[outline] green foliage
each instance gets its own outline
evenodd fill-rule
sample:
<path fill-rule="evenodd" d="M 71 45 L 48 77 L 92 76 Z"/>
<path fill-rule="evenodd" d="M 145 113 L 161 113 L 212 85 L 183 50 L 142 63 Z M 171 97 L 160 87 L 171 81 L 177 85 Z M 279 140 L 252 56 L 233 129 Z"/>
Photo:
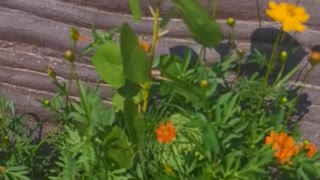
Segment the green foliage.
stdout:
<path fill-rule="evenodd" d="M 219 45 L 221 38 L 221 31 L 219 26 L 195 0 L 173 0 L 173 7 L 163 16 L 161 22 L 154 18 L 154 30 L 151 47 L 147 52 L 141 46 L 141 42 L 133 30 L 126 22 L 119 30 L 115 29 L 105 32 L 92 29 L 93 42 L 83 49 L 82 56 L 93 50 L 92 64 L 103 81 L 112 88 L 111 103 L 101 99 L 100 90 L 80 80 L 75 64 L 77 60 L 70 62 L 70 78 L 68 82 L 59 81 L 51 76 L 50 80 L 57 87 L 57 94 L 49 100 L 40 100 L 43 107 L 51 113 L 42 119 L 31 113 L 17 116 L 13 103 L 0 96 L 0 179 L 12 180 L 17 179 L 93 179 L 121 180 L 138 179 L 233 179 L 237 180 L 258 179 L 317 179 L 320 175 L 320 153 L 316 152 L 310 156 L 305 144 L 301 144 L 301 150 L 293 153 L 285 163 L 280 162 L 272 145 L 265 143 L 271 131 L 288 135 L 287 139 L 294 138 L 295 147 L 285 150 L 291 152 L 297 147 L 300 136 L 298 129 L 298 122 L 293 120 L 297 110 L 297 100 L 301 89 L 293 96 L 287 84 L 299 67 L 295 67 L 285 75 L 280 69 L 274 82 L 268 73 L 272 72 L 275 62 L 266 60 L 267 55 L 254 49 L 247 63 L 255 63 L 259 68 L 251 75 L 241 74 L 240 57 L 231 48 L 228 55 L 220 59 L 216 59 L 210 66 L 205 64 L 205 51 L 209 48 Z M 203 47 L 195 60 L 190 50 L 181 56 L 166 53 L 159 56 L 154 51 L 161 33 L 174 15 L 177 8 L 191 35 Z M 141 16 L 139 0 L 128 0 L 135 20 L 140 20 Z M 44 134 L 38 134 L 44 122 L 50 123 L 53 127 Z M 161 0 L 153 7 L 149 7 L 156 18 L 159 14 Z M 79 98 L 70 97 L 70 88 L 74 87 L 72 83 L 77 87 Z M 37 120 L 32 126 L 28 122 L 27 114 Z M 273 51 L 274 56 L 280 53 Z"/>
<path fill-rule="evenodd" d="M 121 29 L 120 36 L 121 58 L 122 59 L 123 71 L 125 78 L 133 82 L 138 83 L 142 83 L 147 81 L 150 80 L 151 61 L 147 59 L 147 58 L 146 54 L 142 48 L 139 44 L 138 39 L 134 32 L 129 26 L 128 24 L 124 24 Z"/>
<path fill-rule="evenodd" d="M 187 0 L 189 1 L 181 0 L 174 0 L 171 2 L 175 3 L 181 15 L 184 22 L 188 28 L 192 37 L 198 42 L 202 45 L 208 47 L 213 47 L 219 45 L 222 39 L 222 35 L 221 30 L 218 24 L 212 19 L 210 17 L 203 8 L 202 8 L 197 0 Z"/>

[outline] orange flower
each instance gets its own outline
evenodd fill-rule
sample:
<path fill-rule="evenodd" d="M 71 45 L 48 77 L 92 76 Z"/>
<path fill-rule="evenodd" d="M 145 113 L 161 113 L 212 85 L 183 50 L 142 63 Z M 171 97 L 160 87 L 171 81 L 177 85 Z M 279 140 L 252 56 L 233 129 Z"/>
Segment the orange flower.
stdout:
<path fill-rule="evenodd" d="M 278 136 L 278 134 L 276 132 L 272 131 L 270 132 L 270 136 L 267 136 L 265 139 L 265 144 L 271 144 L 275 142 Z"/>
<path fill-rule="evenodd" d="M 155 130 L 156 135 L 159 142 L 163 143 L 163 144 L 172 142 L 172 141 L 176 135 L 176 130 L 172 123 L 170 121 L 165 125 L 161 122 L 159 127 Z"/>
<path fill-rule="evenodd" d="M 304 147 L 304 149 L 308 151 L 307 155 L 308 157 L 312 157 L 317 151 L 317 147 L 313 144 L 309 142 L 308 141 Z"/>
<path fill-rule="evenodd" d="M 0 167 L 0 172 L 3 172 L 7 169 L 5 167 L 1 166 Z"/>
<path fill-rule="evenodd" d="M 146 52 L 148 52 L 150 47 L 148 43 L 140 38 L 139 39 L 139 44 L 142 49 Z"/>
<path fill-rule="evenodd" d="M 265 139 L 265 144 L 272 144 L 272 150 L 275 150 L 274 157 L 278 159 L 279 159 L 281 165 L 282 164 L 288 163 L 289 165 L 291 164 L 290 160 L 292 156 L 296 155 L 299 151 L 299 148 L 296 144 L 295 140 L 290 136 L 288 136 L 288 134 L 283 132 L 279 134 L 273 131 L 271 131 L 269 137 L 268 135 Z"/>

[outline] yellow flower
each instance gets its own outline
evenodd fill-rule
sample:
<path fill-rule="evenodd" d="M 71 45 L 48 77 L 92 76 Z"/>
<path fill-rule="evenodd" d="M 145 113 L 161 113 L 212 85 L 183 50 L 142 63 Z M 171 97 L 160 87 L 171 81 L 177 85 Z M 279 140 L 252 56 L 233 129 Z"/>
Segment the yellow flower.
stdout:
<path fill-rule="evenodd" d="M 269 9 L 266 10 L 266 14 L 274 20 L 282 24 L 282 30 L 286 32 L 295 31 L 300 32 L 304 31 L 307 27 L 303 24 L 311 17 L 309 15 L 302 6 L 298 6 L 294 4 L 284 2 L 280 2 L 278 5 L 275 1 L 270 1 L 269 4 Z"/>
<path fill-rule="evenodd" d="M 169 121 L 166 125 L 161 122 L 160 121 L 160 125 L 155 131 L 156 135 L 159 142 L 163 143 L 163 144 L 172 142 L 174 138 L 176 135 L 176 130 L 173 124 Z"/>

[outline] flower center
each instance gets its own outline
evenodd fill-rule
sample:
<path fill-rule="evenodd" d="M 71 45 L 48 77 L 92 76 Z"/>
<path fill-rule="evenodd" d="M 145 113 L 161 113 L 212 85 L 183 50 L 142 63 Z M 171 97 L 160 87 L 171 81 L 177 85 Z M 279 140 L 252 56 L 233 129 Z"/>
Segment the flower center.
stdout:
<path fill-rule="evenodd" d="M 295 14 L 295 6 L 293 5 L 288 5 L 287 7 L 287 11 L 288 15 L 292 17 L 295 16 L 296 12 Z"/>

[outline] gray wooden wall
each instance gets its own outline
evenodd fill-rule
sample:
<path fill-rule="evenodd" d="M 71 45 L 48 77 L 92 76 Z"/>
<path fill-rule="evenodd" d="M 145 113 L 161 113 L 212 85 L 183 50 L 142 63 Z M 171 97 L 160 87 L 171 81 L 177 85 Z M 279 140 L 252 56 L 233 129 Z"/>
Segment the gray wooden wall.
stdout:
<path fill-rule="evenodd" d="M 36 100 L 50 97 L 55 94 L 56 90 L 50 82 L 45 72 L 46 65 L 52 66 L 61 80 L 67 80 L 69 67 L 63 58 L 63 52 L 71 46 L 69 39 L 69 30 L 72 24 L 80 27 L 80 33 L 90 37 L 90 29 L 94 23 L 100 29 L 106 30 L 112 27 L 118 27 L 124 22 L 128 22 L 139 34 L 149 41 L 152 28 L 152 23 L 146 5 L 142 3 L 145 18 L 141 24 L 133 23 L 130 16 L 127 0 L 0 0 L 0 84 L 1 92 L 7 97 L 15 102 L 19 112 L 33 112 L 45 115 L 44 111 L 40 109 L 40 105 Z M 256 5 L 254 0 L 220 0 L 217 16 L 224 30 L 224 37 L 228 36 L 230 30 L 225 24 L 225 18 L 232 16 L 238 20 L 235 32 L 238 40 L 238 46 L 249 51 L 251 47 L 251 35 L 259 26 Z M 305 90 L 307 99 L 311 104 L 308 108 L 309 112 L 304 116 L 301 126 L 305 138 L 312 140 L 320 147 L 320 108 L 320 64 L 312 74 Z M 308 23 L 309 29 L 305 32 L 294 36 L 304 49 L 307 54 L 313 46 L 320 44 L 320 0 L 304 0 L 303 4 L 311 14 L 311 18 Z M 184 25 L 178 19 L 174 19 L 168 26 L 170 32 L 160 40 L 157 50 L 157 54 L 167 53 L 169 47 L 181 44 L 193 47 L 197 52 L 200 48 L 189 36 Z M 77 68 L 82 79 L 94 86 L 98 77 L 90 63 L 90 57 L 84 57 L 76 62 Z M 260 14 L 263 21 L 262 27 L 280 27 L 275 23 L 269 20 L 264 13 L 269 0 L 259 0 Z M 101 92 L 102 97 L 108 102 L 108 98 L 112 92 L 108 85 L 102 85 Z M 165 13 L 171 5 L 169 0 L 164 0 L 162 9 Z M 210 61 L 215 57 L 219 57 L 218 53 L 207 54 Z M 307 57 L 300 63 L 302 68 L 307 62 Z M 72 96 L 77 96 L 76 88 L 72 88 Z M 200 0 L 204 6 L 208 7 L 205 0 Z M 82 42 L 79 47 L 84 47 L 86 43 Z M 149 0 L 152 5 L 155 0 Z"/>

